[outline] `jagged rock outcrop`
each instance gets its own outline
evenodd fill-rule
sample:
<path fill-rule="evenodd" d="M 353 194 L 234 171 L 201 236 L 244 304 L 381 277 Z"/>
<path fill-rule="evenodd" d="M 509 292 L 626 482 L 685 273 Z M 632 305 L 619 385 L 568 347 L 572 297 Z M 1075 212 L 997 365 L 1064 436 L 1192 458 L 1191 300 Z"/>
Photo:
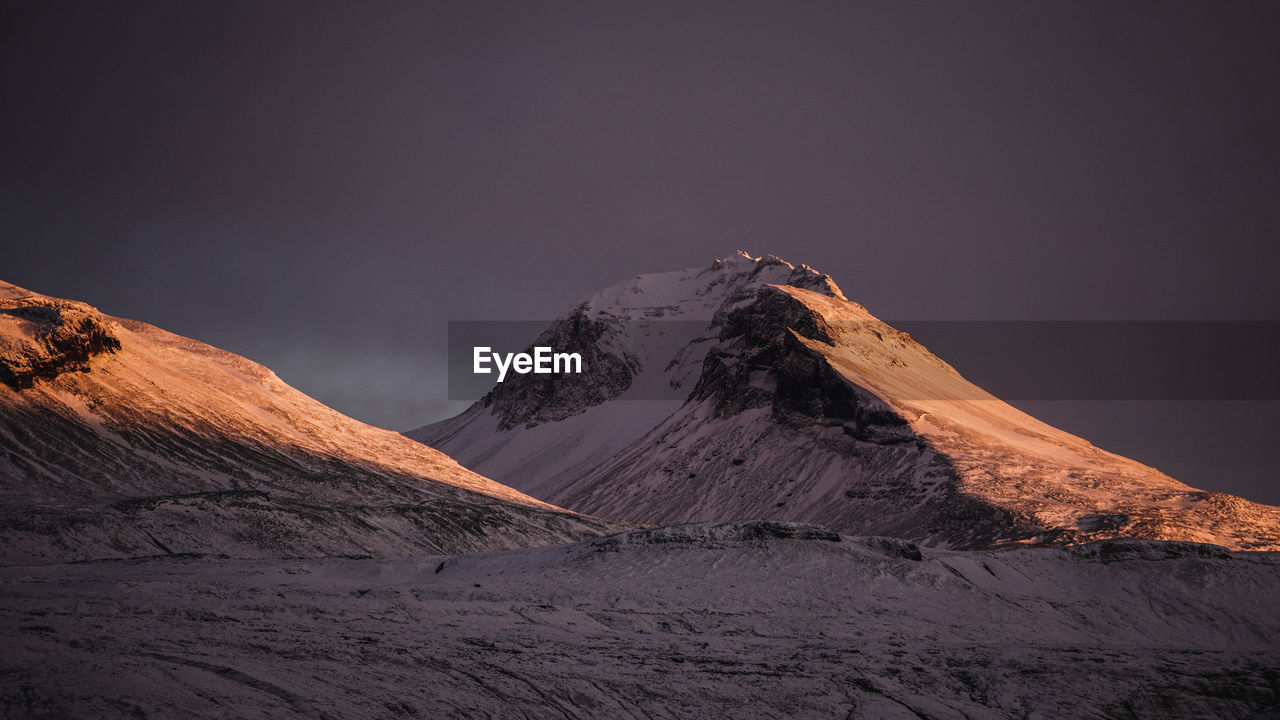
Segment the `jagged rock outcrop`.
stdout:
<path fill-rule="evenodd" d="M 0 336 L 0 381 L 14 389 L 31 388 L 37 380 L 51 380 L 66 372 L 88 372 L 90 359 L 94 356 L 119 350 L 122 345 L 108 324 L 90 307 L 78 303 L 29 297 L 0 299 L 0 320 L 5 330 Z"/>
<path fill-rule="evenodd" d="M 600 344 L 609 326 L 588 316 L 585 307 L 577 307 L 563 318 L 557 320 L 533 342 L 532 346 L 553 347 L 559 352 L 580 354 L 585 372 L 572 374 L 512 374 L 509 380 L 495 386 L 480 402 L 482 407 L 489 408 L 499 419 L 499 429 L 509 430 L 518 426 L 529 428 L 542 423 L 558 421 L 579 413 L 581 408 L 597 405 L 615 398 L 628 388 L 637 371 L 638 364 L 635 358 L 624 352 L 616 354 Z"/>

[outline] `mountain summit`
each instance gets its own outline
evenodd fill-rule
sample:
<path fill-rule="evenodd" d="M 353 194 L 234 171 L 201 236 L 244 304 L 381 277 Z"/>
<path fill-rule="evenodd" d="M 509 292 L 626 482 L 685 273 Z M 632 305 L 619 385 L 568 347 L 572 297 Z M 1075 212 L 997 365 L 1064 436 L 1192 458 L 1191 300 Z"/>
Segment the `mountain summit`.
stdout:
<path fill-rule="evenodd" d="M 1202 491 L 1038 421 L 975 386 L 927 349 L 847 298 L 828 275 L 772 257 L 740 253 L 703 268 L 639 276 L 600 292 L 555 321 L 535 343 L 584 353 L 585 373 L 567 378 L 525 375 L 505 382 L 460 415 L 407 434 L 442 450 L 472 469 L 561 506 L 585 513 L 649 523 L 770 519 L 818 523 L 847 534 L 896 536 L 948 548 L 1075 543 L 1117 537 L 1208 542 L 1236 549 L 1280 549 L 1280 510 L 1221 493 Z"/>

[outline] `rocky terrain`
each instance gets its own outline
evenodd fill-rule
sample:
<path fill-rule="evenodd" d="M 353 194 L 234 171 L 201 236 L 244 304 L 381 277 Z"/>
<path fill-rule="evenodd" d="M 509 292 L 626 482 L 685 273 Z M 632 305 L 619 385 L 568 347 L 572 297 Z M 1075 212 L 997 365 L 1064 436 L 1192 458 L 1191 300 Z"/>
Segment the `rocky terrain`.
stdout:
<path fill-rule="evenodd" d="M 901 536 L 936 547 L 977 548 L 1011 545 L 1061 545 L 1115 537 L 1210 542 L 1236 549 L 1280 549 L 1280 509 L 1220 493 L 1204 492 L 1038 421 L 976 387 L 927 349 L 847 299 L 829 276 L 770 257 L 737 255 L 705 268 L 643 276 L 600 292 L 570 313 L 592 321 L 592 333 L 567 339 L 574 348 L 587 344 L 631 369 L 623 378 L 611 372 L 599 384 L 610 392 L 546 414 L 538 409 L 547 395 L 524 377 L 514 378 L 458 416 L 408 433 L 479 472 L 553 503 L 585 513 L 647 523 L 773 519 L 818 523 L 845 533 Z M 588 362 L 577 383 L 591 383 Z"/>
<path fill-rule="evenodd" d="M 197 553 L 247 557 L 363 555 L 378 556 L 460 552 L 563 542 L 591 536 L 617 525 L 564 512 L 468 471 L 446 456 L 396 434 L 354 421 L 290 388 L 267 369 L 248 360 L 143 323 L 105 316 L 86 304 L 45 297 L 4 283 L 0 288 L 0 433 L 0 560 L 7 564 Z"/>

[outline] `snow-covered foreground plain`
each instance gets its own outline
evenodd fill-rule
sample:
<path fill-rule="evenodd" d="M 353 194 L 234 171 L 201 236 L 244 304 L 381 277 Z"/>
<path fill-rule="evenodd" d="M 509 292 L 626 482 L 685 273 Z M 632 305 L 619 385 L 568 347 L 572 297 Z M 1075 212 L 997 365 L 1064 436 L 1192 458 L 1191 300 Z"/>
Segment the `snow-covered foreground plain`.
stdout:
<path fill-rule="evenodd" d="M 1280 557 L 1273 553 L 1229 553 L 1213 546 L 1120 540 L 1073 547 L 985 551 L 923 550 L 902 541 L 837 536 L 813 525 L 739 523 L 642 530 L 567 545 L 449 557 L 279 560 L 175 557 L 0 568 L 0 623 L 9 646 L 0 660 L 0 712 L 6 717 L 507 717 L 1220 718 L 1280 718 Z"/>

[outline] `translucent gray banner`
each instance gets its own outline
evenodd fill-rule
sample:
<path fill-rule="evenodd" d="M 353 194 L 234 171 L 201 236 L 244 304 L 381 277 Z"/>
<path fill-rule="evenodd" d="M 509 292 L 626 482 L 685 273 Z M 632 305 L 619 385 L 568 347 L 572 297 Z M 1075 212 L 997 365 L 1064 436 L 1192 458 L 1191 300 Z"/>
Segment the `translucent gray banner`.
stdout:
<path fill-rule="evenodd" d="M 1280 375 L 1275 368 L 1280 357 L 1280 321 L 892 321 L 887 324 L 910 335 L 978 386 L 1004 400 L 1280 401 Z M 497 374 L 474 373 L 474 348 L 487 347 L 500 354 L 526 352 L 551 322 L 531 321 L 451 321 L 448 325 L 448 383 L 450 400 L 477 400 L 494 386 Z M 706 323 L 655 320 L 613 326 L 625 335 L 638 338 L 665 337 L 664 347 L 671 347 L 670 338 L 679 337 L 683 342 L 716 334 Z"/>

